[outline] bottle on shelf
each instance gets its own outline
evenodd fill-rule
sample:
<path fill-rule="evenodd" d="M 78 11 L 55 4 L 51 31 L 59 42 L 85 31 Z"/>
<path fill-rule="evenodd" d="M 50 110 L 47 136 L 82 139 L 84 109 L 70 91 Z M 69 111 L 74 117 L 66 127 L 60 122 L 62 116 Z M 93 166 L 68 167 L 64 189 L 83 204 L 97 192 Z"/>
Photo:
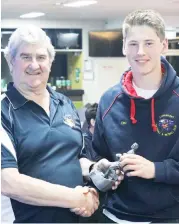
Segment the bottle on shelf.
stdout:
<path fill-rule="evenodd" d="M 1 92 L 6 92 L 7 90 L 7 83 L 5 79 L 1 79 Z"/>
<path fill-rule="evenodd" d="M 69 90 L 71 89 L 71 80 L 66 80 L 66 89 Z"/>
<path fill-rule="evenodd" d="M 75 82 L 78 83 L 79 83 L 80 79 L 80 68 L 75 68 Z"/>
<path fill-rule="evenodd" d="M 66 89 L 66 84 L 65 77 L 63 76 L 60 77 L 61 81 L 61 87 L 62 89 Z"/>
<path fill-rule="evenodd" d="M 60 78 L 58 77 L 56 77 L 56 86 L 59 90 L 62 86 L 62 82 Z"/>

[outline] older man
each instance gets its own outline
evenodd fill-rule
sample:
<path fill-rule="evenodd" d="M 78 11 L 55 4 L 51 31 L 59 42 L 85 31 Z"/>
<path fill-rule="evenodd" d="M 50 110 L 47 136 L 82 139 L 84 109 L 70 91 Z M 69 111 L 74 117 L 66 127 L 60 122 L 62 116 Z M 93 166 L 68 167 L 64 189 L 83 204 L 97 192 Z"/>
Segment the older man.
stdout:
<path fill-rule="evenodd" d="M 55 56 L 55 52 L 50 40 L 40 28 L 33 26 L 27 26 L 18 29 L 13 33 L 5 50 L 5 54 L 14 82 L 9 84 L 7 92 L 2 97 L 2 127 L 1 132 L 5 137 L 2 138 L 2 169 L 1 173 L 2 185 L 2 194 L 9 197 L 8 205 L 11 205 L 15 216 L 15 223 L 56 223 L 63 222 L 73 223 L 78 222 L 78 216 L 71 212 L 70 209 L 79 208 L 84 209 L 83 216 L 90 216 L 97 208 L 99 203 L 97 194 L 95 190 L 83 187 L 83 182 L 82 173 L 78 157 L 80 151 L 82 147 L 82 136 L 79 119 L 75 109 L 71 101 L 66 97 L 52 90 L 47 84 L 52 63 Z"/>

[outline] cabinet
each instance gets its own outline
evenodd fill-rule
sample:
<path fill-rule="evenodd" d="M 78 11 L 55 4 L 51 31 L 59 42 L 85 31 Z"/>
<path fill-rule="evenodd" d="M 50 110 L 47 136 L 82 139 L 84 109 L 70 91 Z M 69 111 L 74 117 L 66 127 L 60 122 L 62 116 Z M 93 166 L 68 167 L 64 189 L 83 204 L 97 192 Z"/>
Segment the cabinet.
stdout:
<path fill-rule="evenodd" d="M 78 50 L 82 49 L 82 29 L 43 29 L 50 38 L 55 49 L 67 49 L 65 50 L 74 49 L 78 49 Z"/>
<path fill-rule="evenodd" d="M 52 45 L 53 45 L 55 49 L 60 50 L 82 50 L 82 29 L 61 29 L 43 28 L 43 29 L 49 37 L 51 39 Z M 13 29 L 1 29 L 1 48 L 3 49 L 7 46 L 9 38 L 15 29 L 11 28 Z"/>

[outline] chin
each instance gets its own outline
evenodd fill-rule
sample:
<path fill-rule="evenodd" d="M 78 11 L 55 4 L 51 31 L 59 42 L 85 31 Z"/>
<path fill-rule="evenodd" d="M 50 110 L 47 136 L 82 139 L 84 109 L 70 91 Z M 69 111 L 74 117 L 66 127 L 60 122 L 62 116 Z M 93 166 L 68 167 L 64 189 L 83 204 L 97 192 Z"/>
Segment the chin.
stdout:
<path fill-rule="evenodd" d="M 152 71 L 152 69 L 139 69 L 135 70 L 136 73 L 140 75 L 145 76 L 151 73 Z"/>
<path fill-rule="evenodd" d="M 33 80 L 32 82 L 32 80 L 28 82 L 28 86 L 31 88 L 39 88 L 43 86 L 43 82 L 40 80 Z"/>

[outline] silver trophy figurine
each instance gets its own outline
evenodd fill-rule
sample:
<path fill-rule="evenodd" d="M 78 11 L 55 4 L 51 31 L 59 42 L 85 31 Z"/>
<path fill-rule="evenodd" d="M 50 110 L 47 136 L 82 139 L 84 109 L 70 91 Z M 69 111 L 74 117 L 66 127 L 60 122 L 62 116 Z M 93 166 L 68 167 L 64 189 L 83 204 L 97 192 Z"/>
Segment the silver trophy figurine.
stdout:
<path fill-rule="evenodd" d="M 108 168 L 106 172 L 104 172 L 97 170 L 92 170 L 89 176 L 96 187 L 101 191 L 105 192 L 111 189 L 113 185 L 118 179 L 118 175 L 116 174 L 116 170 L 120 170 L 120 172 L 123 172 L 121 167 L 120 164 L 120 158 L 122 154 L 116 154 L 116 157 L 117 161 L 113 162 L 112 165 Z M 126 153 L 129 154 L 135 154 L 135 153 L 139 146 L 137 143 L 133 143 L 135 144 L 132 144 L 131 149 Z"/>

